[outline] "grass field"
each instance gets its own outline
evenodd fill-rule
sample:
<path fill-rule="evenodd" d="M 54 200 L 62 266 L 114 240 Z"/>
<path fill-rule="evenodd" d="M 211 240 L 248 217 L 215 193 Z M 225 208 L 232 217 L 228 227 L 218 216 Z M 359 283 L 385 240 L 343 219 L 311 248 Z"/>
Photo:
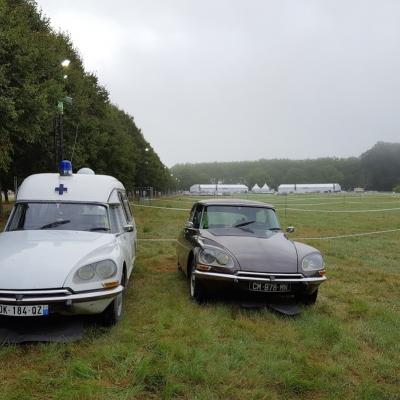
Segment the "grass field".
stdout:
<path fill-rule="evenodd" d="M 203 399 L 400 399 L 400 231 L 369 236 L 325 240 L 307 239 L 302 240 L 324 252 L 329 280 L 321 286 L 316 306 L 302 310 L 302 314 L 294 318 L 283 317 L 266 310 L 245 310 L 236 302 L 214 302 L 201 307 L 189 300 L 186 280 L 176 271 L 174 242 L 140 241 L 138 259 L 126 298 L 124 320 L 110 331 L 89 326 L 83 341 L 66 344 L 38 344 L 18 346 L 4 346 L 0 348 L 0 399 Z M 366 232 L 400 229 L 400 196 L 372 195 L 355 195 L 251 196 L 256 199 L 276 205 L 282 226 L 295 225 L 294 238 L 311 238 Z M 143 239 L 175 238 L 189 212 L 172 208 L 190 209 L 192 198 L 182 198 L 162 199 L 145 204 L 162 208 L 134 207 L 139 237 Z"/>

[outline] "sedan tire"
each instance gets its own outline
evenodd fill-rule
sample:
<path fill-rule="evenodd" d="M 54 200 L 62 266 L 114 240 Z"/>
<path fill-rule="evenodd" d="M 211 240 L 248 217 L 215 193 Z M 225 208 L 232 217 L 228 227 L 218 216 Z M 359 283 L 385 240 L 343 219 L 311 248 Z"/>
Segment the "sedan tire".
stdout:
<path fill-rule="evenodd" d="M 314 305 L 316 302 L 318 294 L 318 289 L 313 292 L 314 293 L 309 294 L 304 292 L 296 296 L 297 300 L 304 304 L 304 305 L 311 306 L 309 305 Z"/>
<path fill-rule="evenodd" d="M 207 294 L 203 284 L 197 279 L 196 278 L 195 274 L 193 273 L 194 269 L 194 262 L 192 262 L 190 267 L 189 282 L 190 293 L 190 297 L 198 303 L 200 304 L 204 303 L 207 299 Z"/>

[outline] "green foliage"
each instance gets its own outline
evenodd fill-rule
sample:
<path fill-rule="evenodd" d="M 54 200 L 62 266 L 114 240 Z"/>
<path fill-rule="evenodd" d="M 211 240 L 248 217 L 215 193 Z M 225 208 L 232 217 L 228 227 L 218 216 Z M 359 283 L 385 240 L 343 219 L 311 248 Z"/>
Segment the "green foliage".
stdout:
<path fill-rule="evenodd" d="M 351 190 L 355 187 L 365 187 L 372 190 L 390 191 L 400 180 L 400 143 L 386 143 L 380 142 L 359 157 L 341 158 L 325 158 L 301 160 L 276 159 L 268 160 L 263 159 L 256 161 L 200 163 L 196 164 L 178 164 L 172 168 L 173 173 L 180 179 L 182 188 L 188 188 L 195 183 L 213 183 L 219 181 L 226 183 L 243 183 L 251 187 L 256 183 L 262 185 L 266 182 L 270 187 L 277 188 L 280 184 L 289 183 L 339 183 L 346 190 Z"/>
<path fill-rule="evenodd" d="M 400 193 L 400 184 L 398 185 L 397 185 L 393 188 L 393 192 L 398 193 Z"/>
<path fill-rule="evenodd" d="M 377 144 L 361 156 L 361 165 L 363 173 L 366 178 L 366 186 L 368 189 L 381 190 L 391 190 L 400 180 L 400 143 L 390 143 L 378 142 Z"/>
<path fill-rule="evenodd" d="M 179 178 L 182 183 L 182 187 L 189 188 L 192 184 L 201 183 L 209 183 L 217 181 L 221 181 L 224 183 L 243 183 L 251 187 L 256 183 L 262 186 L 265 183 L 274 188 L 283 183 L 313 183 L 330 182 L 339 183 L 346 189 L 352 189 L 356 184 L 361 185 L 362 179 L 360 175 L 360 159 L 356 158 L 341 159 L 335 158 L 321 158 L 317 159 L 298 160 L 279 159 L 251 161 L 212 163 L 188 164 L 181 164 L 175 165 L 172 169 L 173 173 Z"/>
<path fill-rule="evenodd" d="M 54 134 L 53 121 L 57 114 L 57 102 L 67 96 L 72 97 L 73 103 L 64 105 L 64 115 L 63 120 L 65 144 L 65 158 L 70 159 L 74 148 L 73 163 L 75 168 L 86 166 L 93 168 L 96 172 L 113 175 L 122 181 L 128 189 L 138 186 L 152 186 L 159 190 L 163 190 L 169 187 L 170 177 L 159 158 L 136 125 L 133 118 L 110 103 L 107 91 L 98 82 L 97 77 L 84 71 L 82 60 L 66 34 L 52 31 L 48 21 L 38 10 L 35 2 L 30 0 L 0 0 L 0 177 L 3 190 L 13 187 L 13 177 L 17 176 L 20 180 L 30 174 L 55 170 L 57 161 L 54 155 Z M 60 62 L 66 58 L 72 61 L 66 72 Z M 65 73 L 69 76 L 66 80 L 62 78 Z"/>

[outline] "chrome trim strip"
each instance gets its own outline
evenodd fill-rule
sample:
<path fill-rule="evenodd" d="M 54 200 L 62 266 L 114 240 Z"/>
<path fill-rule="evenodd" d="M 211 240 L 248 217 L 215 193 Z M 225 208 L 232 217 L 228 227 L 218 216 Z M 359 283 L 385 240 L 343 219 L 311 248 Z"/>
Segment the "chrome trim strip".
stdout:
<path fill-rule="evenodd" d="M 214 280 L 221 280 L 238 282 L 243 281 L 249 281 L 272 282 L 287 282 L 310 283 L 321 283 L 327 279 L 325 276 L 321 277 L 302 277 L 301 279 L 297 278 L 271 279 L 267 278 L 247 277 L 237 275 L 216 273 L 212 272 L 203 272 L 195 269 L 194 273 L 196 277 Z"/>
<path fill-rule="evenodd" d="M 8 297 L 4 298 L 2 297 L 0 292 L 0 303 L 24 304 L 47 303 L 49 304 L 59 302 L 82 302 L 105 299 L 110 297 L 114 297 L 123 291 L 124 287 L 120 285 L 113 289 L 71 294 L 63 296 L 53 296 L 45 297 L 47 296 L 30 297 L 25 299 L 19 300 Z M 15 291 L 13 294 L 18 295 L 23 293 Z"/>
<path fill-rule="evenodd" d="M 264 276 L 283 276 L 294 277 L 303 278 L 303 275 L 298 273 L 293 274 L 287 273 L 263 273 L 255 272 L 237 271 L 236 274 L 239 275 L 245 275 Z"/>
<path fill-rule="evenodd" d="M 66 289 L 60 289 L 40 290 L 6 290 L 0 289 L 0 296 L 4 294 L 17 295 L 55 295 L 59 294 L 70 295 L 73 293 L 70 290 Z"/>

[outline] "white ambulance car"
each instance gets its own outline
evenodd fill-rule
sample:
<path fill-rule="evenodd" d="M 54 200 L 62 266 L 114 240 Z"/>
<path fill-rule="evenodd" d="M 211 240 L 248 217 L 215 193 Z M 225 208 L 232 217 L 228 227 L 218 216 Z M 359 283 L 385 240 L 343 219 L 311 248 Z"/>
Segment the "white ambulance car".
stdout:
<path fill-rule="evenodd" d="M 47 316 L 54 313 L 61 314 L 101 314 L 101 320 L 106 325 L 113 325 L 121 318 L 123 307 L 123 294 L 134 266 L 136 246 L 136 228 L 125 190 L 121 182 L 111 176 L 95 175 L 92 170 L 85 168 L 73 175 L 71 162 L 63 160 L 60 164 L 60 173 L 46 173 L 33 175 L 25 179 L 19 189 L 14 207 L 3 233 L 0 233 L 0 315 L 25 317 L 38 316 Z"/>

